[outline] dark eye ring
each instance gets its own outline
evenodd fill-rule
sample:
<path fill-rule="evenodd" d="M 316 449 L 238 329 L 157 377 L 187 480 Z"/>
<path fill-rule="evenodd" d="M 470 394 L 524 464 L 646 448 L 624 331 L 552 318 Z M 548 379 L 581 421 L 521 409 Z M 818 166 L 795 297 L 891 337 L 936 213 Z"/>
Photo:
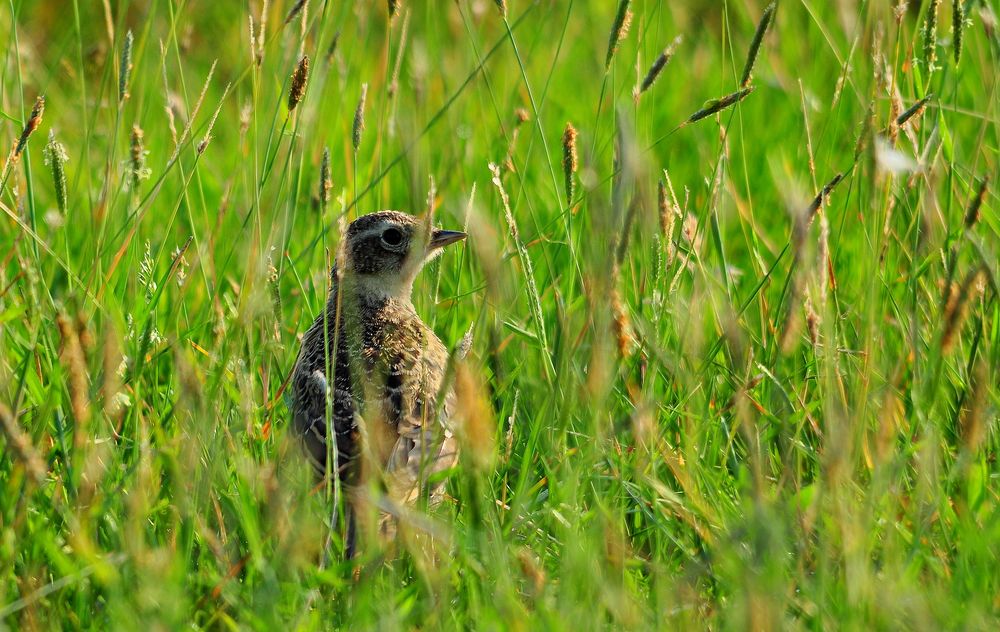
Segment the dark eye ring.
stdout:
<path fill-rule="evenodd" d="M 386 245 L 394 247 L 399 246 L 403 240 L 403 236 L 401 231 L 395 228 L 387 228 L 382 234 L 381 238 Z"/>

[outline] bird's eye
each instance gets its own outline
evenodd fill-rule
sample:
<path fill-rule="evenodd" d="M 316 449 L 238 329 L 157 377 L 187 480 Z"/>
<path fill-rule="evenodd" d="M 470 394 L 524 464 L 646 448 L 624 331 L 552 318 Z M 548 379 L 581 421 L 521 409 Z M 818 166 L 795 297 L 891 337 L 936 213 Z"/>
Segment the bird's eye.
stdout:
<path fill-rule="evenodd" d="M 401 231 L 395 228 L 387 228 L 382 234 L 382 240 L 386 245 L 395 247 L 400 245 L 404 239 Z"/>

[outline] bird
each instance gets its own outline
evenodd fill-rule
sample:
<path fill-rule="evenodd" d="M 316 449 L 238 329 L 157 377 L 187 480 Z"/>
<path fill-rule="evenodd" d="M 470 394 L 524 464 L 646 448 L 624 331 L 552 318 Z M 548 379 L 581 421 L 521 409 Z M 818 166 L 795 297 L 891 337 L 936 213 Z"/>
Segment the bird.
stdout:
<path fill-rule="evenodd" d="M 291 379 L 292 425 L 319 480 L 339 480 L 342 490 L 357 491 L 374 471 L 381 475 L 391 500 L 411 504 L 424 493 L 433 503 L 441 498 L 441 483 L 430 484 L 431 475 L 454 467 L 458 457 L 458 444 L 450 427 L 455 395 L 450 387 L 444 388 L 449 357 L 448 349 L 417 313 L 411 300 L 414 281 L 421 269 L 447 246 L 467 238 L 465 232 L 432 228 L 430 222 L 399 211 L 380 211 L 357 217 L 345 230 L 337 259 L 331 271 L 331 282 L 325 306 L 304 335 Z M 345 555 L 352 558 L 356 549 L 356 514 L 348 492 L 345 507 Z"/>

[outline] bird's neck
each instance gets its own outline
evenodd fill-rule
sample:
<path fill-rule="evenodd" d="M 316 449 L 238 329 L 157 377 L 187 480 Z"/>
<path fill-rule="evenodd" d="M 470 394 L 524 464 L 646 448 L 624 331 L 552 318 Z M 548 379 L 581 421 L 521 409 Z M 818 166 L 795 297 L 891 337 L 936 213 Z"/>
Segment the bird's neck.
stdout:
<path fill-rule="evenodd" d="M 342 292 L 343 298 L 356 300 L 360 303 L 380 303 L 389 302 L 403 306 L 413 307 L 411 299 L 413 284 L 413 279 L 406 279 L 396 275 L 387 275 L 355 274 L 347 270 L 339 279 L 335 269 L 333 276 L 330 295 L 331 300 L 336 298 L 338 292 Z"/>

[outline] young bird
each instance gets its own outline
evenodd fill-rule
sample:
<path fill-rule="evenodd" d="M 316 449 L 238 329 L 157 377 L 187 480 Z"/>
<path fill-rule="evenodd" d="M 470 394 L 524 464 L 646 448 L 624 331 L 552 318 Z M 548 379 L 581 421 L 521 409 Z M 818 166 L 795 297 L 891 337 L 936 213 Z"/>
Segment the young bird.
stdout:
<path fill-rule="evenodd" d="M 324 312 L 319 315 L 304 336 L 291 383 L 294 428 L 303 439 L 307 456 L 321 477 L 336 474 L 346 489 L 357 487 L 374 470 L 384 473 L 392 499 L 409 503 L 428 490 L 428 476 L 454 466 L 457 459 L 457 444 L 448 425 L 454 397 L 452 392 L 440 393 L 448 359 L 446 347 L 415 311 L 410 298 L 415 277 L 426 262 L 440 254 L 444 247 L 467 237 L 463 232 L 429 229 L 429 225 L 405 213 L 384 210 L 357 218 L 346 230 L 340 259 L 331 272 L 332 282 Z M 354 516 L 347 506 L 347 556 L 354 551 Z"/>

